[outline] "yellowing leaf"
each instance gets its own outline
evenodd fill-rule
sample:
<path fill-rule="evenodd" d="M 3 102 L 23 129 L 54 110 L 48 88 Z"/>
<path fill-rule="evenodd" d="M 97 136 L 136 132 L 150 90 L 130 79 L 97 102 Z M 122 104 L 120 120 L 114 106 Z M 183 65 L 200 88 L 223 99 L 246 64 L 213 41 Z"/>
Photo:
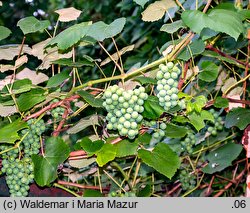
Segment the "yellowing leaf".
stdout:
<path fill-rule="evenodd" d="M 145 21 L 151 22 L 156 21 L 160 19 L 164 16 L 165 13 L 168 9 L 176 6 L 175 2 L 172 0 L 160 0 L 162 1 L 157 1 L 149 5 L 142 13 L 142 20 Z"/>
<path fill-rule="evenodd" d="M 58 20 L 62 22 L 67 22 L 75 20 L 80 16 L 81 12 L 81 11 L 76 9 L 73 7 L 68 7 L 70 8 L 65 8 L 54 11 L 59 14 L 59 16 Z"/>
<path fill-rule="evenodd" d="M 131 45 L 127 46 L 123 48 L 117 52 L 111 55 L 111 57 L 109 57 L 102 61 L 103 62 L 99 65 L 102 66 L 110 62 L 111 60 L 112 62 L 111 58 L 116 61 L 118 61 L 119 57 L 120 56 L 129 51 L 132 51 L 133 50 L 135 45 Z"/>
<path fill-rule="evenodd" d="M 31 80 L 33 85 L 36 85 L 48 80 L 49 79 L 48 76 L 42 73 L 38 73 L 27 68 L 24 68 L 23 70 L 18 73 L 17 72 L 16 79 L 20 79 L 19 80 L 27 78 Z"/>

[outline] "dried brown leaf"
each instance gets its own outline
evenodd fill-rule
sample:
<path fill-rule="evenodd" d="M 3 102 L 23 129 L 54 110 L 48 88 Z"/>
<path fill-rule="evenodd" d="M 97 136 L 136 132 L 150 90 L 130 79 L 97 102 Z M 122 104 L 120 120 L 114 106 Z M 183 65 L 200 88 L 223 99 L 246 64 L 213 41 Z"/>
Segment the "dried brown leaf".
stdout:
<path fill-rule="evenodd" d="M 65 8 L 54 11 L 59 14 L 59 21 L 63 22 L 67 22 L 75 20 L 80 16 L 81 12 L 81 11 L 76 9 L 73 7 L 68 7 L 70 8 Z"/>
<path fill-rule="evenodd" d="M 0 104 L 0 116 L 2 117 L 6 117 L 11 115 L 17 112 L 17 110 L 16 106 L 5 106 Z"/>
<path fill-rule="evenodd" d="M 13 60 L 15 56 L 18 56 L 21 49 L 21 45 L 3 45 L 5 46 L 0 46 L 0 60 Z M 23 45 L 22 53 L 25 53 L 30 55 L 31 53 L 31 48 L 27 45 Z"/>
<path fill-rule="evenodd" d="M 23 55 L 15 61 L 15 66 L 16 68 L 19 67 L 28 62 L 28 58 L 27 55 Z"/>
<path fill-rule="evenodd" d="M 224 83 L 221 89 L 221 90 L 225 95 L 225 93 L 230 87 L 236 83 L 238 82 L 233 78 L 228 78 Z M 236 95 L 241 95 L 243 91 L 243 88 L 241 87 L 236 87 L 234 88 L 227 93 L 227 96 L 230 97 Z"/>
<path fill-rule="evenodd" d="M 36 72 L 31 70 L 28 68 L 24 68 L 23 70 L 18 73 L 17 72 L 16 79 L 20 79 L 19 80 L 27 78 L 31 80 L 33 85 L 35 85 L 39 84 L 48 80 L 49 78 L 48 76 L 42 73 L 36 73 Z"/>
<path fill-rule="evenodd" d="M 8 75 L 10 76 L 6 76 L 3 80 L 0 80 L 0 90 L 6 85 L 10 83 L 12 79 L 11 75 Z M 1 70 L 1 66 L 0 68 Z"/>

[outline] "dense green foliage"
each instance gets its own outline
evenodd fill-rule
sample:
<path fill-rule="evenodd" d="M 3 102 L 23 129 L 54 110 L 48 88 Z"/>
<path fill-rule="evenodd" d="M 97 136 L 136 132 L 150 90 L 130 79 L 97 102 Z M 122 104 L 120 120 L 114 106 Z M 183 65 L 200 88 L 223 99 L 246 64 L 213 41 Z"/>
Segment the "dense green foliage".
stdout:
<path fill-rule="evenodd" d="M 249 22 L 250 14 L 248 1 L 215 1 L 169 0 L 153 1 L 149 0 L 101 1 L 80 0 L 80 1 L 36 0 L 32 1 L 0 1 L 0 117 L 0 163 L 1 174 L 5 177 L 11 196 L 28 196 L 30 184 L 34 183 L 41 187 L 58 187 L 76 196 L 136 196 L 140 197 L 161 196 L 245 196 L 250 183 L 246 183 L 249 167 L 247 160 L 250 156 L 249 137 L 250 128 L 249 92 L 248 87 L 249 81 L 250 27 Z"/>

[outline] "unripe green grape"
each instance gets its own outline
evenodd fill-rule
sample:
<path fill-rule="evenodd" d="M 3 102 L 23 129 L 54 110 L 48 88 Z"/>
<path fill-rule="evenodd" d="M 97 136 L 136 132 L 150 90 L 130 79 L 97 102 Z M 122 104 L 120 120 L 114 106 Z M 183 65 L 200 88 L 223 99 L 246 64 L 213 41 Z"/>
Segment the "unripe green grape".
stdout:
<path fill-rule="evenodd" d="M 161 97 L 159 97 L 159 102 L 163 103 L 164 101 L 165 103 L 165 98 Z"/>
<path fill-rule="evenodd" d="M 124 102 L 123 105 L 124 108 L 128 108 L 129 107 L 129 103 L 128 102 Z"/>
<path fill-rule="evenodd" d="M 208 129 L 208 132 L 212 133 L 213 130 L 214 132 L 214 128 L 212 127 L 208 127 L 207 131 Z"/>
<path fill-rule="evenodd" d="M 174 71 L 172 72 L 175 72 L 179 75 L 181 72 L 181 70 L 176 66 L 174 66 L 172 70 Z"/>
<path fill-rule="evenodd" d="M 175 83 L 174 79 L 171 78 L 167 80 L 167 84 L 171 86 L 172 85 Z"/>
<path fill-rule="evenodd" d="M 133 108 L 129 107 L 128 109 L 127 107 L 127 113 L 132 113 L 133 112 Z M 130 119 L 130 118 L 129 117 L 129 119 Z"/>
<path fill-rule="evenodd" d="M 159 96 L 164 97 L 165 97 L 167 93 L 166 90 L 163 90 L 159 91 L 158 95 L 159 93 Z"/>
<path fill-rule="evenodd" d="M 157 80 L 161 80 L 162 79 L 164 75 L 162 71 L 158 71 L 156 77 Z"/>
<path fill-rule="evenodd" d="M 152 137 L 156 139 L 160 137 L 160 134 L 158 132 L 154 132 L 152 136 Z"/>
<path fill-rule="evenodd" d="M 139 109 L 139 111 L 137 112 L 142 113 L 144 111 L 144 107 L 142 106 L 140 106 Z"/>
<path fill-rule="evenodd" d="M 171 75 L 172 80 L 173 79 L 177 79 L 178 78 L 178 74 L 176 72 L 172 72 Z"/>
<path fill-rule="evenodd" d="M 160 125 L 160 129 L 165 130 L 167 126 L 165 123 L 161 123 Z"/>
<path fill-rule="evenodd" d="M 168 69 L 172 69 L 174 66 L 173 62 L 168 62 L 167 65 Z"/>
<path fill-rule="evenodd" d="M 216 136 L 217 135 L 217 131 L 215 130 L 214 130 L 210 133 L 214 136 Z"/>
<path fill-rule="evenodd" d="M 135 122 L 131 122 L 131 129 L 137 129 L 137 123 Z"/>
<path fill-rule="evenodd" d="M 120 132 L 120 133 L 122 136 L 126 136 L 128 133 L 128 129 L 124 128 L 122 128 Z"/>
<path fill-rule="evenodd" d="M 131 119 L 131 115 L 128 113 L 127 112 L 124 116 L 124 117 L 126 120 L 130 120 Z"/>
<path fill-rule="evenodd" d="M 118 121 L 118 122 L 122 124 L 127 120 L 123 117 L 120 117 Z"/>
<path fill-rule="evenodd" d="M 137 111 L 133 111 L 131 115 L 132 118 L 135 119 L 139 116 L 138 112 Z"/>
<path fill-rule="evenodd" d="M 122 96 L 121 95 L 118 99 L 119 104 L 120 103 L 124 103 L 125 101 L 124 97 Z"/>
<path fill-rule="evenodd" d="M 164 97 L 164 100 L 160 102 L 165 102 L 163 101 L 168 102 L 171 100 L 171 96 L 167 95 Z"/>
<path fill-rule="evenodd" d="M 109 123 L 107 125 L 107 129 L 112 130 L 113 128 L 113 124 Z"/>
<path fill-rule="evenodd" d="M 166 84 L 164 87 L 163 84 L 158 84 L 156 88 L 158 91 L 162 91 L 160 90 L 165 89 Z M 168 85 L 167 86 L 170 88 Z M 167 89 L 166 88 L 166 90 L 167 90 Z"/>
<path fill-rule="evenodd" d="M 168 80 L 171 76 L 172 75 L 168 72 L 167 71 L 164 75 L 164 79 Z"/>
<path fill-rule="evenodd" d="M 125 121 L 124 123 L 124 127 L 128 129 L 131 127 L 129 126 L 131 126 L 129 121 Z"/>
<path fill-rule="evenodd" d="M 164 130 L 160 129 L 159 130 L 159 135 L 162 137 L 166 136 L 165 135 L 165 134 Z"/>

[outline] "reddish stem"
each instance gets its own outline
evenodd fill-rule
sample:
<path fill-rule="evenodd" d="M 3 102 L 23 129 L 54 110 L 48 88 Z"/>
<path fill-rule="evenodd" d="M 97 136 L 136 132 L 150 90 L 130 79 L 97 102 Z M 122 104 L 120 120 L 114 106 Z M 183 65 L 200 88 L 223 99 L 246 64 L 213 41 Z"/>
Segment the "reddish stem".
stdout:
<path fill-rule="evenodd" d="M 83 189 L 89 189 L 96 190 L 100 190 L 100 187 L 98 186 L 88 186 L 80 184 L 68 182 L 59 180 L 58 183 L 58 184 L 63 185 L 71 186 Z M 110 189 L 110 187 L 103 187 L 102 190 L 105 191 L 109 191 Z"/>
<path fill-rule="evenodd" d="M 248 65 L 249 67 L 249 64 L 239 60 L 229 55 L 228 55 L 220 50 L 216 48 L 209 44 L 209 45 L 206 46 L 206 49 L 210 50 L 217 53 L 222 56 L 230 59 L 233 60 L 239 64 L 246 66 Z"/>

